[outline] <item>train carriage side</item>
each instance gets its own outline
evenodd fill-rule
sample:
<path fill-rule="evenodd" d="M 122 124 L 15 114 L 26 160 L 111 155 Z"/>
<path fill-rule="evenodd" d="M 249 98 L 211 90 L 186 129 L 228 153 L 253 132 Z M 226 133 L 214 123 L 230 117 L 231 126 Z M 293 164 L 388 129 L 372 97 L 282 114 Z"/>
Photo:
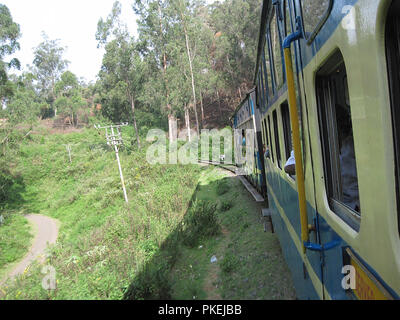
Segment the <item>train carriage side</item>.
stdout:
<path fill-rule="evenodd" d="M 251 159 L 244 156 L 239 165 L 245 175 L 246 179 L 257 189 L 260 194 L 265 195 L 266 190 L 265 187 L 265 178 L 264 167 L 263 150 L 261 134 L 260 117 L 260 112 L 256 104 L 256 94 L 253 88 L 246 96 L 237 108 L 232 118 L 233 122 L 233 128 L 238 131 L 240 138 L 240 142 L 244 140 L 243 149 L 251 153 Z M 248 139 L 253 139 L 252 143 L 249 143 Z"/>
<path fill-rule="evenodd" d="M 263 2 L 255 81 L 261 115 L 262 140 L 267 150 L 264 159 L 268 200 L 272 214 L 272 219 L 300 299 L 400 299 L 400 255 L 399 216 L 400 112 L 396 109 L 400 102 L 400 5 L 394 0 L 374 0 L 288 0 L 272 1 Z M 304 179 L 299 179 L 300 175 L 290 175 L 285 172 L 285 163 L 291 158 L 293 149 L 300 150 L 301 157 L 295 161 L 304 173 Z M 298 118 L 299 130 L 293 128 L 294 114 Z M 284 62 L 292 61 L 294 72 Z M 300 196 L 303 187 L 305 198 Z"/>

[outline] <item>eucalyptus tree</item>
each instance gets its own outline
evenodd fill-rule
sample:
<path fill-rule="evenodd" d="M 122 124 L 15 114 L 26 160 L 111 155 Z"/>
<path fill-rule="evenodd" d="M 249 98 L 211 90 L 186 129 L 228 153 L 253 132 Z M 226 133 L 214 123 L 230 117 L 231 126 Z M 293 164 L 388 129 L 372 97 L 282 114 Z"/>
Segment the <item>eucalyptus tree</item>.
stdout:
<path fill-rule="evenodd" d="M 250 89 L 252 79 L 255 65 L 256 54 L 258 38 L 257 38 L 261 9 L 262 0 L 250 0 L 246 1 L 238 0 L 226 0 L 222 3 L 213 3 L 209 23 L 216 35 L 214 53 L 214 67 L 219 70 L 220 76 L 220 82 L 225 82 L 225 87 L 234 89 L 232 93 L 242 98 L 246 90 Z"/>
<path fill-rule="evenodd" d="M 9 61 L 5 61 L 6 56 L 8 56 L 12 54 L 16 51 L 20 49 L 20 44 L 19 46 L 18 40 L 20 36 L 20 26 L 13 21 L 11 14 L 7 6 L 0 4 L 0 96 L 1 100 L 11 95 L 12 95 L 12 86 L 8 79 L 8 75 L 7 72 L 10 68 L 14 67 L 18 69 L 20 68 L 20 63 L 18 59 L 14 58 Z"/>
<path fill-rule="evenodd" d="M 107 105 L 108 98 L 114 99 L 119 96 L 120 100 L 119 106 L 125 106 L 124 97 L 129 103 L 138 146 L 140 149 L 140 143 L 139 132 L 135 115 L 136 102 L 143 85 L 144 71 L 144 63 L 137 49 L 137 45 L 133 37 L 130 36 L 125 25 L 120 21 L 121 5 L 117 0 L 113 6 L 112 11 L 105 21 L 102 19 L 99 20 L 96 36 L 99 46 L 105 46 L 105 53 L 103 57 L 102 66 L 99 74 L 100 82 L 104 88 L 114 88 L 108 94 L 106 90 L 102 90 L 104 101 Z"/>
<path fill-rule="evenodd" d="M 54 106 L 63 114 L 68 115 L 74 125 L 78 123 L 78 119 L 76 115 L 79 109 L 80 109 L 86 105 L 85 101 L 82 97 L 82 89 L 80 84 L 77 79 L 76 75 L 69 71 L 65 71 L 61 76 L 59 81 L 55 85 L 55 93 L 57 98 L 54 102 Z"/>
<path fill-rule="evenodd" d="M 142 54 L 150 61 L 156 64 L 157 73 L 152 81 L 159 90 L 156 94 L 158 95 L 157 100 L 161 102 L 161 107 L 167 115 L 168 119 L 169 135 L 170 141 L 175 141 L 177 136 L 176 119 L 177 107 L 171 104 L 171 87 L 173 86 L 169 77 L 169 67 L 173 64 L 171 51 L 175 48 L 171 45 L 174 34 L 171 32 L 172 18 L 170 14 L 171 5 L 171 1 L 165 0 L 135 0 L 133 7 L 135 13 L 139 16 L 138 25 L 139 38 L 141 43 Z"/>
<path fill-rule="evenodd" d="M 61 75 L 67 67 L 70 61 L 63 59 L 65 48 L 59 45 L 59 40 L 50 40 L 46 34 L 42 32 L 43 41 L 34 49 L 33 70 L 32 70 L 36 77 L 39 93 L 54 109 L 55 117 L 57 114 L 57 108 L 53 104 L 57 97 L 56 98 L 55 86 Z"/>

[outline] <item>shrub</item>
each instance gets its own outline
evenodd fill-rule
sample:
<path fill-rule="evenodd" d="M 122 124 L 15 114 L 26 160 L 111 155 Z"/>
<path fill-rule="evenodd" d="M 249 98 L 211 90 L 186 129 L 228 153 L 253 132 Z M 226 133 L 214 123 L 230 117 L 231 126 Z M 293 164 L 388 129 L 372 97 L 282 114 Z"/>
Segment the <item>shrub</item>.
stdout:
<path fill-rule="evenodd" d="M 233 207 L 233 205 L 232 201 L 222 201 L 220 204 L 219 210 L 222 212 L 226 212 L 227 211 Z"/>
<path fill-rule="evenodd" d="M 217 185 L 216 191 L 219 196 L 223 195 L 224 194 L 229 191 L 229 187 L 227 182 L 225 181 L 227 180 L 221 180 Z"/>
<path fill-rule="evenodd" d="M 129 300 L 164 300 L 171 299 L 171 285 L 168 276 L 169 271 L 169 267 L 166 263 L 158 264 L 152 264 L 150 263 L 145 266 L 142 271 L 138 274 L 130 285 L 124 296 L 124 299 Z"/>
<path fill-rule="evenodd" d="M 239 259 L 233 254 L 232 253 L 228 253 L 224 258 L 221 263 L 220 267 L 221 267 L 222 272 L 226 273 L 230 273 L 236 269 L 239 263 Z"/>
<path fill-rule="evenodd" d="M 196 199 L 186 215 L 184 220 L 182 232 L 182 236 L 183 242 L 186 246 L 190 247 L 194 247 L 198 244 L 199 240 L 212 236 L 219 234 L 221 232 L 221 228 L 218 222 L 216 215 L 216 205 L 210 203 L 205 201 L 200 201 Z"/>

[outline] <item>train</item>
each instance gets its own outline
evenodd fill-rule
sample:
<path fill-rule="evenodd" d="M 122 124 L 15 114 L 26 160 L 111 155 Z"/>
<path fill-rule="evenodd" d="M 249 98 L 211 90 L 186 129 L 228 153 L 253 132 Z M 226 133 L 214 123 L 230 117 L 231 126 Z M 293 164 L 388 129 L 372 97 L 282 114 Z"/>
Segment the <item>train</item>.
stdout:
<path fill-rule="evenodd" d="M 254 169 L 246 175 L 248 180 L 263 194 L 287 264 L 291 272 L 298 299 L 327 300 L 400 300 L 400 1 L 391 0 L 263 0 L 253 83 L 253 88 L 232 115 L 233 129 L 240 130 L 254 129 Z M 291 159 L 294 166 L 291 171 L 287 169 Z"/>

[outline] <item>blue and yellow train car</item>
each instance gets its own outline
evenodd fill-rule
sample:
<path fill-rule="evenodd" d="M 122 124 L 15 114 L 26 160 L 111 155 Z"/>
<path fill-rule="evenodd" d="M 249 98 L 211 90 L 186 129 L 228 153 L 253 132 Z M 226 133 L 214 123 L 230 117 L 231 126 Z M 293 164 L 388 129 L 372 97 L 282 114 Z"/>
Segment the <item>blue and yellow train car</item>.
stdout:
<path fill-rule="evenodd" d="M 240 167 L 243 169 L 243 173 L 247 180 L 257 189 L 260 194 L 265 195 L 266 190 L 265 183 L 265 179 L 263 149 L 261 134 L 260 110 L 257 107 L 255 103 L 256 99 L 256 93 L 254 88 L 246 96 L 236 109 L 232 118 L 234 128 L 239 137 L 237 139 L 240 143 L 244 141 L 242 147 L 244 152 L 251 152 L 251 158 L 244 156 Z M 252 140 L 250 144 L 248 140 L 246 146 L 246 140 L 250 139 Z"/>
<path fill-rule="evenodd" d="M 268 150 L 264 157 L 267 193 L 274 228 L 277 233 L 300 299 L 399 299 L 400 291 L 400 32 L 400 1 L 384 0 L 264 0 L 263 5 L 254 83 L 256 87 L 257 105 L 260 110 L 262 141 Z M 285 164 L 293 153 L 295 160 L 295 173 L 291 175 L 285 172 Z"/>

